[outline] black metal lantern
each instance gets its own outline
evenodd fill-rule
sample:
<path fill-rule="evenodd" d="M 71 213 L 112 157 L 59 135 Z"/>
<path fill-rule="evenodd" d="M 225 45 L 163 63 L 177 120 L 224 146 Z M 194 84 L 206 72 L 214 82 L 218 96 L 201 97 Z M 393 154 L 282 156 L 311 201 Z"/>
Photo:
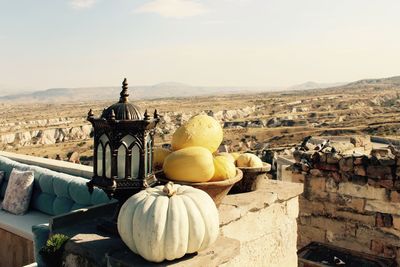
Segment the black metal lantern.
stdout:
<path fill-rule="evenodd" d="M 124 79 L 119 101 L 103 111 L 101 117 L 95 118 L 92 110 L 89 111 L 87 119 L 92 123 L 94 130 L 94 174 L 92 179 L 87 184 L 90 192 L 92 192 L 94 187 L 98 187 L 106 192 L 108 196 L 117 199 L 120 206 L 132 195 L 147 187 L 155 185 L 157 181 L 153 169 L 153 148 L 155 128 L 159 120 L 157 110 L 154 111 L 154 118 L 150 117 L 146 110 L 143 116 L 138 107 L 128 102 L 128 82 Z M 118 208 L 114 217 L 115 224 L 119 210 Z"/>

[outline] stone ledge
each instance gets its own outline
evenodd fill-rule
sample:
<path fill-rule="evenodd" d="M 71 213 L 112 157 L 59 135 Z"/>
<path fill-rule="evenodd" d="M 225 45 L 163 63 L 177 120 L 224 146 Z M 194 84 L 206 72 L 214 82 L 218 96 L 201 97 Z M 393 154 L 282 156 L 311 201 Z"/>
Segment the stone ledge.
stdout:
<path fill-rule="evenodd" d="M 272 180 L 268 180 L 267 182 L 263 183 L 262 187 L 256 191 L 233 195 L 229 195 L 224 198 L 219 208 L 220 218 L 220 226 L 226 225 L 241 218 L 250 212 L 255 212 L 268 207 L 277 202 L 282 202 L 287 201 L 300 195 L 303 193 L 303 185 L 304 184 Z"/>

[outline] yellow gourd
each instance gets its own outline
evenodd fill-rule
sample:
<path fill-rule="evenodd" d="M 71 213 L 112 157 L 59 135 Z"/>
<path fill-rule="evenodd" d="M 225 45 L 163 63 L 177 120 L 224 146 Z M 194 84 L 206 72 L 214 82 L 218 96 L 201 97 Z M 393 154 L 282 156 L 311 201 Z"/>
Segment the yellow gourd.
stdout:
<path fill-rule="evenodd" d="M 198 147 L 189 147 L 173 152 L 166 157 L 164 161 L 163 168 L 165 174 L 170 180 L 188 182 L 207 182 L 213 177 L 214 173 L 214 168 L 213 157 L 210 151 L 205 148 L 197 146 Z"/>
<path fill-rule="evenodd" d="M 223 156 L 230 160 L 232 163 L 235 163 L 235 158 L 229 153 L 225 152 L 221 152 L 216 155 L 218 156 Z"/>
<path fill-rule="evenodd" d="M 249 153 L 244 153 L 238 157 L 236 161 L 237 167 L 263 167 L 263 164 L 260 158 L 253 154 Z"/>
<path fill-rule="evenodd" d="M 194 146 L 200 146 L 208 149 L 212 153 L 216 151 L 220 145 L 223 139 L 223 131 L 221 126 L 218 121 L 211 117 L 207 115 L 197 115 L 188 120 L 189 121 L 177 129 L 173 135 L 171 144 L 174 151 L 179 150 L 183 148 Z"/>
<path fill-rule="evenodd" d="M 236 168 L 233 162 L 228 158 L 224 156 L 216 156 L 214 159 L 214 164 L 215 172 L 213 177 L 210 181 L 220 181 L 228 179 L 235 177 L 236 173 Z"/>
<path fill-rule="evenodd" d="M 229 154 L 232 155 L 232 156 L 236 162 L 237 158 L 241 155 L 239 152 L 233 152 Z"/>
<path fill-rule="evenodd" d="M 153 152 L 153 164 L 156 169 L 161 169 L 163 165 L 165 158 L 172 152 L 169 150 L 164 148 L 160 148 L 158 147 L 159 148 L 155 148 Z"/>

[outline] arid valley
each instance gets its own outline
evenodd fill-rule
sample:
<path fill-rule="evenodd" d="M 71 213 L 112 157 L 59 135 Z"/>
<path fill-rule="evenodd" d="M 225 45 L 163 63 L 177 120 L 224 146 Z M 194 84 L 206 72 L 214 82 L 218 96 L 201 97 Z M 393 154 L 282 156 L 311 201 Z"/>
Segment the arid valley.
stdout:
<path fill-rule="evenodd" d="M 157 145 L 168 143 L 174 130 L 195 114 L 205 113 L 214 117 L 223 124 L 225 135 L 224 143 L 230 151 L 259 151 L 270 149 L 284 153 L 285 149 L 289 149 L 298 144 L 305 136 L 366 134 L 372 136 L 384 136 L 390 139 L 398 139 L 399 133 L 400 93 L 400 77 L 363 80 L 331 88 L 274 92 L 249 92 L 225 95 L 221 93 L 216 96 L 206 96 L 175 98 L 163 98 L 151 100 L 135 100 L 135 90 L 130 88 L 130 100 L 141 108 L 143 113 L 146 109 L 152 113 L 156 108 L 162 117 L 157 130 L 156 141 Z M 65 102 L 55 101 L 48 102 L 32 101 L 3 101 L 0 106 L 1 119 L 0 124 L 0 144 L 1 150 L 36 156 L 90 164 L 93 152 L 90 123 L 86 121 L 87 113 L 91 108 L 96 116 L 100 115 L 103 109 L 119 99 L 115 98 L 105 101 L 90 101 L 90 97 L 86 97 L 84 101 Z"/>

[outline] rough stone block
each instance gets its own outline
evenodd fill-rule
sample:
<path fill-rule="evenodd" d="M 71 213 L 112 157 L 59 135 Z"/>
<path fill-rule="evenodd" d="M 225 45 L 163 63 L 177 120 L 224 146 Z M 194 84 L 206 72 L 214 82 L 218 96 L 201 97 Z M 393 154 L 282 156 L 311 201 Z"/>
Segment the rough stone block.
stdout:
<path fill-rule="evenodd" d="M 342 156 L 336 153 L 329 153 L 327 154 L 327 158 L 326 162 L 329 164 L 338 164 L 339 160 L 343 157 Z"/>
<path fill-rule="evenodd" d="M 310 189 L 312 193 L 318 193 L 323 192 L 325 191 L 326 183 L 326 179 L 321 177 L 311 177 L 309 181 L 309 183 Z"/>
<path fill-rule="evenodd" d="M 311 201 L 301 196 L 300 195 L 299 200 L 300 211 L 302 215 L 320 214 L 324 214 L 325 212 L 325 208 L 323 203 L 318 201 Z"/>
<path fill-rule="evenodd" d="M 317 169 L 329 171 L 337 171 L 339 170 L 339 166 L 337 164 L 333 164 L 317 163 L 319 164 L 315 164 L 315 166 Z"/>
<path fill-rule="evenodd" d="M 371 240 L 371 244 L 370 248 L 375 254 L 379 254 L 383 253 L 384 249 L 384 241 L 378 240 Z"/>
<path fill-rule="evenodd" d="M 387 200 L 386 189 L 382 188 L 377 188 L 366 185 L 363 186 L 354 184 L 349 182 L 344 182 L 346 183 L 340 183 L 339 186 L 338 193 L 340 194 L 361 198 L 371 199 L 382 200 Z"/>
<path fill-rule="evenodd" d="M 340 159 L 339 164 L 340 170 L 344 172 L 352 172 L 353 170 L 353 158 L 351 157 L 342 157 L 344 158 Z"/>
<path fill-rule="evenodd" d="M 396 163 L 396 161 L 393 156 L 387 156 L 389 157 L 380 158 L 379 160 L 379 164 L 383 166 L 394 166 Z"/>
<path fill-rule="evenodd" d="M 400 192 L 398 191 L 390 191 L 390 201 L 393 202 L 400 203 Z"/>
<path fill-rule="evenodd" d="M 310 169 L 309 173 L 313 176 L 316 177 L 322 177 L 324 176 L 321 170 L 317 169 Z"/>
<path fill-rule="evenodd" d="M 325 188 L 327 192 L 337 192 L 338 186 L 334 179 L 332 178 L 328 178 L 327 180 L 326 178 L 326 183 Z"/>
<path fill-rule="evenodd" d="M 300 183 L 304 183 L 305 179 L 305 175 L 302 173 L 293 173 L 292 176 L 292 182 Z"/>
<path fill-rule="evenodd" d="M 334 179 L 336 183 L 338 183 L 342 181 L 342 177 L 340 173 L 338 172 L 330 172 L 330 175 L 328 175 Z"/>
<path fill-rule="evenodd" d="M 364 166 L 360 165 L 356 165 L 355 167 L 354 165 L 354 173 L 357 175 L 362 176 L 366 176 L 366 170 Z"/>
<path fill-rule="evenodd" d="M 299 213 L 299 198 L 297 197 L 291 199 L 286 202 L 286 209 L 287 215 L 291 218 L 295 219 L 298 217 Z"/>
<path fill-rule="evenodd" d="M 341 196 L 338 198 L 343 200 L 339 202 L 339 209 L 350 210 L 352 210 L 360 213 L 364 212 L 365 203 L 365 199 L 361 198 L 351 197 L 343 196 Z"/>
<path fill-rule="evenodd" d="M 388 214 L 380 213 L 376 213 L 376 226 L 379 227 L 392 227 L 393 223 L 393 220 L 392 215 Z"/>
<path fill-rule="evenodd" d="M 370 154 L 373 156 L 378 157 L 383 157 L 387 156 L 392 153 L 391 152 L 388 148 L 376 148 L 372 149 Z"/>
<path fill-rule="evenodd" d="M 379 166 L 369 165 L 367 168 L 367 176 L 374 178 L 385 179 L 392 179 L 392 171 L 390 167 L 388 166 Z"/>
<path fill-rule="evenodd" d="M 376 221 L 375 218 L 375 216 L 371 215 L 365 215 L 347 211 L 336 211 L 335 214 L 335 216 L 341 218 L 346 219 L 346 221 L 352 221 L 357 223 L 361 223 L 365 225 L 372 226 L 374 226 Z"/>
<path fill-rule="evenodd" d="M 399 165 L 396 169 L 396 176 L 400 177 L 400 167 Z"/>
<path fill-rule="evenodd" d="M 393 226 L 396 230 L 400 230 L 400 216 L 393 216 Z"/>
<path fill-rule="evenodd" d="M 372 200 L 368 199 L 366 202 L 365 209 L 367 211 L 378 212 L 382 213 L 386 213 L 396 215 L 400 215 L 400 203 L 394 203 L 385 201 L 377 200 Z"/>
<path fill-rule="evenodd" d="M 394 184 L 393 180 L 384 179 L 382 180 L 378 180 L 376 184 L 377 185 L 384 188 L 388 189 L 392 189 L 394 185 Z"/>

